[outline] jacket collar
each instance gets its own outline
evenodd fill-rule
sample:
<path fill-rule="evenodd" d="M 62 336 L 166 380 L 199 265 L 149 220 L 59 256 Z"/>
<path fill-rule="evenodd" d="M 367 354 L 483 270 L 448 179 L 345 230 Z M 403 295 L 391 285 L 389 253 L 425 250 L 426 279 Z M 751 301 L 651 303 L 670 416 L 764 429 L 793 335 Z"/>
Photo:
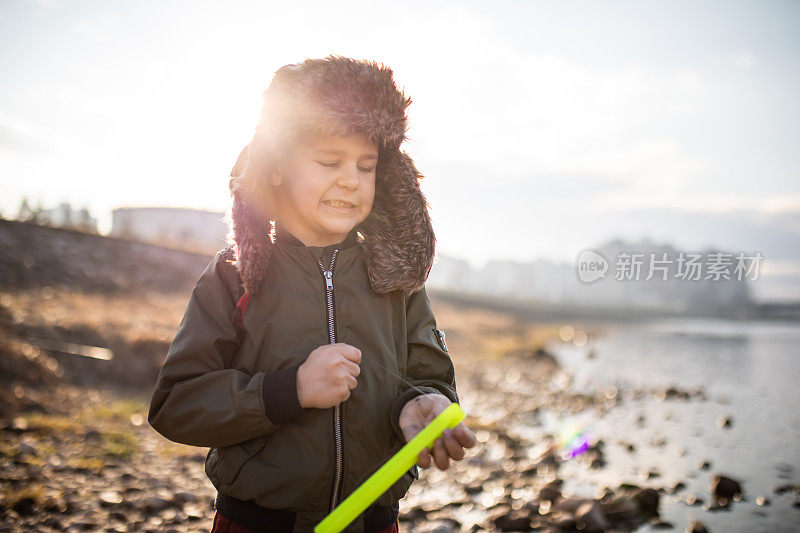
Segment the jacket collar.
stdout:
<path fill-rule="evenodd" d="M 287 229 L 275 220 L 275 237 L 276 243 L 283 244 L 290 246 L 312 248 L 319 248 L 328 254 L 337 248 L 341 250 L 349 248 L 358 244 L 357 229 L 353 228 L 348 234 L 346 238 L 338 243 L 333 244 L 322 247 L 311 246 L 307 246 L 299 239 Z"/>
<path fill-rule="evenodd" d="M 294 235 L 275 221 L 275 249 L 289 257 L 296 267 L 310 276 L 315 277 L 319 275 L 318 262 L 322 262 L 323 266 L 327 269 L 335 249 L 339 249 L 338 258 L 336 262 L 336 267 L 337 276 L 344 274 L 355 264 L 357 256 L 361 254 L 363 243 L 358 234 L 358 230 L 354 228 L 342 242 L 325 246 L 307 246 Z"/>

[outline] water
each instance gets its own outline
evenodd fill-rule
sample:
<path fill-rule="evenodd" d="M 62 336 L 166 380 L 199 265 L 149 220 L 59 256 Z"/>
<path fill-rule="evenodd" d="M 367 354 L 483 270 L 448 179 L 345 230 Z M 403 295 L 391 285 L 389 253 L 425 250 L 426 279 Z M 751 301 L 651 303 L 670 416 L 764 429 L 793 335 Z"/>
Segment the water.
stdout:
<path fill-rule="evenodd" d="M 627 481 L 650 487 L 670 487 L 680 480 L 688 487 L 674 495 L 661 495 L 661 518 L 673 523 L 675 530 L 682 531 L 693 517 L 702 521 L 713 531 L 800 531 L 800 509 L 792 506 L 795 498 L 790 491 L 778 496 L 772 489 L 780 484 L 800 484 L 800 324 L 796 322 L 750 322 L 686 319 L 654 322 L 612 328 L 582 349 L 566 344 L 552 347 L 563 365 L 574 374 L 573 388 L 580 390 L 601 390 L 616 386 L 624 400 L 601 418 L 590 413 L 581 418 L 587 431 L 605 440 L 607 466 L 597 471 L 572 465 L 567 465 L 568 484 L 580 495 L 596 496 L 596 487 Z M 733 503 L 730 510 L 710 511 L 683 503 L 684 496 L 693 494 L 709 503 L 708 481 L 712 473 L 721 473 L 741 481 L 746 500 Z M 650 394 L 638 399 L 625 399 L 625 391 L 669 386 L 682 389 L 703 388 L 708 399 L 658 401 Z M 727 416 L 733 420 L 730 428 L 716 427 L 717 419 Z M 756 497 L 765 495 L 772 504 L 757 507 Z M 644 474 L 653 467 L 662 475 L 646 480 Z M 697 465 L 706 460 L 712 464 L 710 470 L 700 470 Z M 620 442 L 633 442 L 637 449 L 631 453 Z M 587 358 L 587 350 L 595 350 L 595 358 Z M 644 423 L 636 421 L 643 415 Z"/>

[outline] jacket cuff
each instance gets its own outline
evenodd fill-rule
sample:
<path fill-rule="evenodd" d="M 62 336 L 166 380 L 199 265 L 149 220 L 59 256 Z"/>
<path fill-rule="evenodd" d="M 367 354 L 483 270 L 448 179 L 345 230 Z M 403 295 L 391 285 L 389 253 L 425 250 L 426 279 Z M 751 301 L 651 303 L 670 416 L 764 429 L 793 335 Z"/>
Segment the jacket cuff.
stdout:
<path fill-rule="evenodd" d="M 443 394 L 441 391 L 435 388 L 427 386 L 419 386 L 421 387 L 409 388 L 396 399 L 392 410 L 391 419 L 391 423 L 396 433 L 400 437 L 401 442 L 405 442 L 405 437 L 399 425 L 399 417 L 403 407 L 404 407 L 407 402 L 420 395 L 427 394 Z"/>
<path fill-rule="evenodd" d="M 278 425 L 284 424 L 298 417 L 305 409 L 300 405 L 297 390 L 297 374 L 300 364 L 267 374 L 263 377 L 262 391 L 265 413 L 271 422 Z"/>

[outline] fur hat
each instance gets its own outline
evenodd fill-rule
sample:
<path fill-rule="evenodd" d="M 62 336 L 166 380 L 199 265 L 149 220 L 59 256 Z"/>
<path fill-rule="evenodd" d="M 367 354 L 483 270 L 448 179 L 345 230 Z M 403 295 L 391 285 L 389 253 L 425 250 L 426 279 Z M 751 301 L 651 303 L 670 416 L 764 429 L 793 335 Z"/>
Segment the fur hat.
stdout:
<path fill-rule="evenodd" d="M 241 152 L 231 172 L 230 187 L 232 203 L 226 217 L 230 228 L 227 238 L 235 250 L 235 263 L 247 294 L 256 294 L 266 273 L 273 250 L 271 231 L 274 210 L 267 186 L 268 176 L 283 151 L 306 132 L 343 135 L 361 133 L 378 146 L 379 159 L 376 169 L 375 197 L 370 215 L 356 228 L 364 237 L 358 243 L 362 248 L 372 290 L 379 294 L 401 289 L 408 295 L 422 288 L 433 264 L 435 239 L 426 201 L 418 180 L 422 178 L 411 158 L 399 148 L 406 138 L 407 124 L 406 109 L 411 102 L 394 84 L 392 69 L 374 62 L 331 55 L 323 59 L 307 59 L 301 63 L 286 65 L 277 70 L 269 86 L 263 93 L 263 104 L 259 122 L 252 140 Z"/>

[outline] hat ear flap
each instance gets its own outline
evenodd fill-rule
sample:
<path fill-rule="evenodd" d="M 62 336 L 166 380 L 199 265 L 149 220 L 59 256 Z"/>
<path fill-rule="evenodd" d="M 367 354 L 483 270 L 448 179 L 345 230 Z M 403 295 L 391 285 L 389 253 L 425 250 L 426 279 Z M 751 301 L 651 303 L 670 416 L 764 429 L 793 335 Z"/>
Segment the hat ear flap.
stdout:
<path fill-rule="evenodd" d="M 252 294 L 257 293 L 266 272 L 273 249 L 273 244 L 270 237 L 270 215 L 262 195 L 267 190 L 263 185 L 263 175 L 256 171 L 260 166 L 255 163 L 258 155 L 252 149 L 253 141 L 241 151 L 231 172 L 229 187 L 233 199 L 228 217 L 229 230 L 228 239 L 236 243 L 235 265 L 241 277 L 246 292 Z"/>
<path fill-rule="evenodd" d="M 372 212 L 358 228 L 364 236 L 364 257 L 373 291 L 382 294 L 403 288 L 407 296 L 423 287 L 432 267 L 435 253 L 435 237 L 428 210 L 428 203 L 421 190 L 419 180 L 423 177 L 417 170 L 411 157 L 398 149 L 390 149 L 380 155 L 376 174 L 375 195 Z"/>

